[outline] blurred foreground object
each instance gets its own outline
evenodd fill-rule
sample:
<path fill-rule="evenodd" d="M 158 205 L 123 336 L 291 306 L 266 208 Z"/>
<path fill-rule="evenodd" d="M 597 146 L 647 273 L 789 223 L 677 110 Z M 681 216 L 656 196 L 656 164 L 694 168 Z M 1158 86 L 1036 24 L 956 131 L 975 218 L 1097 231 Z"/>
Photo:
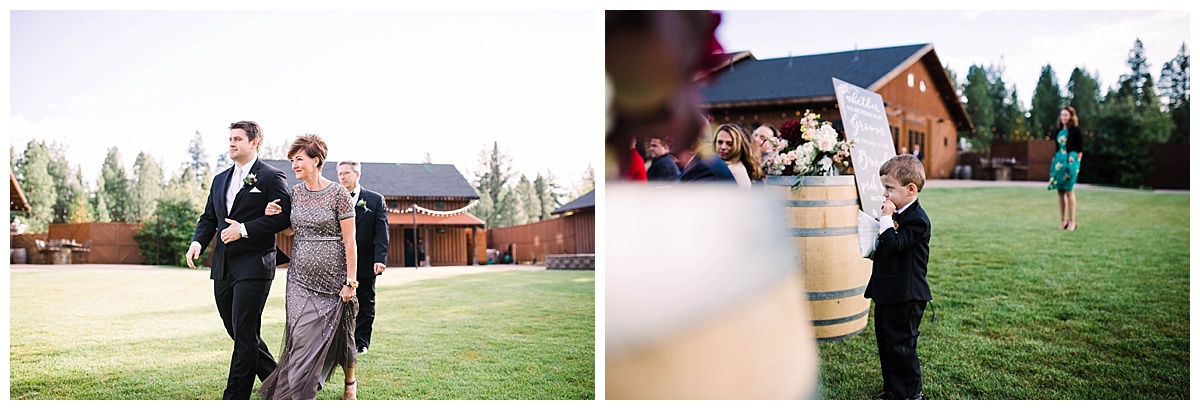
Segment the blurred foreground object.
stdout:
<path fill-rule="evenodd" d="M 660 188 L 624 183 L 607 184 L 606 213 L 606 399 L 815 399 L 818 371 L 816 341 L 805 301 L 803 280 L 796 273 L 795 255 L 778 193 L 708 185 L 684 185 Z M 675 206 L 645 206 L 654 203 Z"/>
<path fill-rule="evenodd" d="M 630 162 L 624 151 L 635 137 L 641 143 L 656 135 L 668 135 L 674 139 L 673 148 L 693 146 L 706 120 L 699 108 L 700 96 L 693 80 L 720 64 L 724 53 L 714 33 L 720 22 L 720 15 L 711 11 L 693 10 L 687 11 L 607 10 L 605 16 L 606 127 L 606 175 L 614 179 L 621 178 L 621 174 L 613 171 L 628 169 Z"/>

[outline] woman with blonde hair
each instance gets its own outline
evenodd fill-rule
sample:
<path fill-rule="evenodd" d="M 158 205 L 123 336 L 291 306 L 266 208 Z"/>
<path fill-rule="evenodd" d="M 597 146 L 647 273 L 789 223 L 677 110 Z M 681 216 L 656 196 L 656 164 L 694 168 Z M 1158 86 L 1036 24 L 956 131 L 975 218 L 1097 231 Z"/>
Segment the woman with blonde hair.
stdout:
<path fill-rule="evenodd" d="M 303 134 L 293 142 L 287 154 L 299 183 L 292 187 L 291 233 L 294 237 L 293 253 L 288 267 L 285 306 L 286 313 L 284 351 L 274 372 L 264 381 L 258 393 L 265 399 L 314 399 L 322 384 L 330 379 L 335 368 L 340 365 L 344 369 L 345 385 L 343 399 L 356 399 L 355 367 L 357 354 L 354 336 L 356 315 L 358 310 L 356 270 L 355 212 L 348 191 L 344 186 L 322 177 L 321 172 L 327 153 L 326 143 L 316 134 Z M 272 216 L 280 212 L 279 206 L 272 201 L 264 212 Z"/>
<path fill-rule="evenodd" d="M 740 188 L 749 189 L 752 183 L 763 180 L 765 176 L 758 157 L 752 149 L 748 138 L 739 125 L 727 123 L 719 126 L 714 134 L 713 149 L 728 166 Z"/>

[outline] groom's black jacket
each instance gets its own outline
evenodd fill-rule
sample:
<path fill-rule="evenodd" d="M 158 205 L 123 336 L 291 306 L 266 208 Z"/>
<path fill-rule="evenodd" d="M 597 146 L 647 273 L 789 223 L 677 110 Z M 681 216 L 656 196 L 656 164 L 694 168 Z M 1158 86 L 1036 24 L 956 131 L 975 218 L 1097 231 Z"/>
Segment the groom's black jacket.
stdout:
<path fill-rule="evenodd" d="M 283 172 L 257 159 L 248 172 L 256 179 L 254 185 L 246 184 L 244 180 L 232 181 L 233 167 L 222 172 L 214 178 L 204 212 L 199 220 L 192 240 L 201 244 L 203 250 L 213 238 L 230 225 L 224 219 L 229 218 L 245 225 L 247 236 L 225 245 L 217 236 L 212 259 L 211 279 L 223 280 L 227 274 L 238 280 L 249 279 L 264 279 L 273 280 L 277 264 L 285 263 L 286 259 L 277 261 L 275 235 L 290 226 L 291 199 Z M 236 196 L 231 211 L 226 213 L 226 189 L 231 183 L 242 185 Z M 266 204 L 278 198 L 282 213 L 272 216 L 265 216 Z M 280 252 L 280 258 L 287 258 Z"/>

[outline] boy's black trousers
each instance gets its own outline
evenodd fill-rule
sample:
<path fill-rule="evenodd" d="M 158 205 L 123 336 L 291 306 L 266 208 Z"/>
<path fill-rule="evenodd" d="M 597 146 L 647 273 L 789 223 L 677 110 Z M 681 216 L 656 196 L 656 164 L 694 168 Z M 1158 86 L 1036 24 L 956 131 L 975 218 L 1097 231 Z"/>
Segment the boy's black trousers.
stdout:
<path fill-rule="evenodd" d="M 878 349 L 884 382 L 884 391 L 890 393 L 891 397 L 897 399 L 910 399 L 922 392 L 920 364 L 916 348 L 919 334 L 919 328 L 927 301 L 914 301 L 893 304 L 876 304 L 874 328 L 876 334 Z"/>

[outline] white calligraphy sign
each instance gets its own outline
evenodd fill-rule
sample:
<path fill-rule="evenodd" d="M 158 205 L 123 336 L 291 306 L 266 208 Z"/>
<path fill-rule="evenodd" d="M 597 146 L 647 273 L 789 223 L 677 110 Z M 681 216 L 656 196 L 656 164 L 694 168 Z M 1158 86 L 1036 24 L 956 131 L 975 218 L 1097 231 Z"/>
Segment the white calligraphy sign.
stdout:
<path fill-rule="evenodd" d="M 832 77 L 843 126 L 848 140 L 854 143 L 851 153 L 861 205 L 864 212 L 876 219 L 880 218 L 884 191 L 878 171 L 881 165 L 896 154 L 881 95 Z"/>

